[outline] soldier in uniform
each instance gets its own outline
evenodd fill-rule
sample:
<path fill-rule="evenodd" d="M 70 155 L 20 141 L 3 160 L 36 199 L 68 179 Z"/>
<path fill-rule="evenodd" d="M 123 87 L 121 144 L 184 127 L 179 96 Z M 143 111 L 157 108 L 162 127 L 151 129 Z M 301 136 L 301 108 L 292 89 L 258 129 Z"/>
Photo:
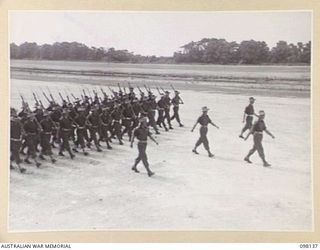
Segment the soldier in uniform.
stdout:
<path fill-rule="evenodd" d="M 155 119 L 155 115 L 157 107 L 156 97 L 152 94 L 150 96 L 149 103 L 149 107 L 147 112 L 148 120 L 149 120 L 148 125 L 152 127 L 155 130 L 156 134 L 160 134 L 159 129 L 158 131 L 157 125 Z"/>
<path fill-rule="evenodd" d="M 76 130 L 77 138 L 76 145 L 80 145 L 81 148 L 85 157 L 89 153 L 85 151 L 85 138 L 87 138 L 87 129 L 86 127 L 87 123 L 87 119 L 85 113 L 85 109 L 84 107 L 80 107 L 77 109 L 78 113 L 74 119 L 75 122 L 77 127 L 76 126 Z"/>
<path fill-rule="evenodd" d="M 10 160 L 10 168 L 13 169 L 12 161 L 13 162 L 14 161 L 18 167 L 20 172 L 23 173 L 27 170 L 20 165 L 21 161 L 19 153 L 22 143 L 23 126 L 17 114 L 17 111 L 13 108 L 11 108 L 10 127 L 10 149 L 11 153 Z"/>
<path fill-rule="evenodd" d="M 99 145 L 98 138 L 97 140 L 97 135 L 100 124 L 100 119 L 98 111 L 98 107 L 93 107 L 92 109 L 92 113 L 87 116 L 87 120 L 88 120 L 90 124 L 89 129 L 91 140 L 93 140 L 95 145 L 98 152 L 101 152 L 102 150 Z"/>
<path fill-rule="evenodd" d="M 122 132 L 121 136 L 122 138 L 125 133 L 128 133 L 129 139 L 129 141 L 131 141 L 132 133 L 132 121 L 134 114 L 131 104 L 129 99 L 125 100 L 123 112 L 122 126 L 124 126 L 124 130 Z"/>
<path fill-rule="evenodd" d="M 151 177 L 155 173 L 150 170 L 146 152 L 147 144 L 147 140 L 148 136 L 152 140 L 158 145 L 158 143 L 152 136 L 148 128 L 147 122 L 147 118 L 143 116 L 140 120 L 140 126 L 135 130 L 131 141 L 131 145 L 129 146 L 133 147 L 133 144 L 135 137 L 138 139 L 138 148 L 139 154 L 135 161 L 134 165 L 131 169 L 137 173 L 139 173 L 137 166 L 141 159 L 147 171 L 149 177 Z"/>
<path fill-rule="evenodd" d="M 158 107 L 158 115 L 157 124 L 160 128 L 161 127 L 163 126 L 165 129 L 165 131 L 168 131 L 168 129 L 164 121 L 164 117 L 165 101 L 164 103 L 165 99 L 165 97 L 163 94 L 160 99 L 157 103 Z"/>
<path fill-rule="evenodd" d="M 191 151 L 195 153 L 195 154 L 199 154 L 196 149 L 199 146 L 203 143 L 205 149 L 207 150 L 209 157 L 214 157 L 214 155 L 210 152 L 209 143 L 207 137 L 208 128 L 208 124 L 210 124 L 219 129 L 219 127 L 212 122 L 208 115 L 208 112 L 209 110 L 205 105 L 202 109 L 203 114 L 198 118 L 196 122 L 191 131 L 192 133 L 199 122 L 200 126 L 201 124 L 200 133 L 200 137 L 196 143 L 194 149 Z"/>
<path fill-rule="evenodd" d="M 243 134 L 246 130 L 250 130 L 252 126 L 253 120 L 253 116 L 255 115 L 257 116 L 254 111 L 254 107 L 253 105 L 255 101 L 255 99 L 254 97 L 250 97 L 249 100 L 249 104 L 245 109 L 243 117 L 243 124 L 246 120 L 246 123 L 242 130 L 240 135 L 239 136 L 240 138 L 244 138 L 243 135 Z"/>
<path fill-rule="evenodd" d="M 42 155 L 48 155 L 50 158 L 52 163 L 55 163 L 56 161 L 57 160 L 53 158 L 53 154 L 51 144 L 50 142 L 51 138 L 53 129 L 54 131 L 55 126 L 53 122 L 50 117 L 49 111 L 45 111 L 43 114 L 43 118 L 40 123 L 42 130 L 40 134 L 40 138 L 41 152 L 39 156 L 40 159 L 45 160 L 44 156 Z"/>
<path fill-rule="evenodd" d="M 183 128 L 183 125 L 180 120 L 179 111 L 179 106 L 180 104 L 184 104 L 182 100 L 179 95 L 180 93 L 179 91 L 175 90 L 175 97 L 171 100 L 172 106 L 173 104 L 173 109 L 174 113 L 172 117 L 171 116 L 171 120 L 176 119 L 176 120 L 181 128 L 182 126 Z"/>
<path fill-rule="evenodd" d="M 120 121 L 122 117 L 122 111 L 119 104 L 117 103 L 115 103 L 115 106 L 113 112 L 112 111 L 111 116 L 113 120 L 113 131 L 111 136 L 112 138 L 115 134 L 117 136 L 120 145 L 123 145 L 121 134 L 122 134 L 121 129 L 121 125 Z"/>
<path fill-rule="evenodd" d="M 101 135 L 104 140 L 105 140 L 108 149 L 112 149 L 112 148 L 109 142 L 110 138 L 109 139 L 108 131 L 110 131 L 111 123 L 112 122 L 109 110 L 111 109 L 109 107 L 105 107 L 103 108 L 102 109 L 102 113 L 100 114 L 101 128 Z"/>
<path fill-rule="evenodd" d="M 270 136 L 274 139 L 275 138 L 273 134 L 268 130 L 267 129 L 264 120 L 265 116 L 265 112 L 263 110 L 259 111 L 259 117 L 258 119 L 252 127 L 250 133 L 243 140 L 247 140 L 250 135 L 253 134 L 253 139 L 254 143 L 253 147 L 249 152 L 247 156 L 244 159 L 246 162 L 251 163 L 250 158 L 251 155 L 258 151 L 258 153 L 263 162 L 263 166 L 266 167 L 272 166 L 265 160 L 264 150 L 262 144 L 263 135 L 263 131 L 264 131 Z"/>
<path fill-rule="evenodd" d="M 75 156 L 71 151 L 71 148 L 69 142 L 70 137 L 71 135 L 72 127 L 72 123 L 68 116 L 68 112 L 65 108 L 62 113 L 62 117 L 61 117 L 59 122 L 60 126 L 60 136 L 62 141 L 60 145 L 59 155 L 62 156 L 64 156 L 63 151 L 66 150 L 67 150 L 72 160 Z"/>
<path fill-rule="evenodd" d="M 131 130 L 134 130 L 139 124 L 139 115 L 141 111 L 141 107 L 138 99 L 136 98 L 135 97 L 132 101 L 132 109 L 134 113 L 133 118 L 132 126 Z"/>
<path fill-rule="evenodd" d="M 27 154 L 27 156 L 24 161 L 29 164 L 31 164 L 30 159 L 29 161 L 30 156 L 35 162 L 37 167 L 41 167 L 41 163 L 37 161 L 36 149 L 38 138 L 38 133 L 41 132 L 41 128 L 36 119 L 34 113 L 30 113 L 26 122 L 25 123 L 23 128 L 26 134 L 26 144 L 28 149 Z"/>
<path fill-rule="evenodd" d="M 165 91 L 165 94 L 163 102 L 164 102 L 164 112 L 165 114 L 164 119 L 168 121 L 167 122 L 169 127 L 169 129 L 173 129 L 172 125 L 171 124 L 170 110 L 171 100 L 169 96 L 170 92 L 169 91 Z"/>

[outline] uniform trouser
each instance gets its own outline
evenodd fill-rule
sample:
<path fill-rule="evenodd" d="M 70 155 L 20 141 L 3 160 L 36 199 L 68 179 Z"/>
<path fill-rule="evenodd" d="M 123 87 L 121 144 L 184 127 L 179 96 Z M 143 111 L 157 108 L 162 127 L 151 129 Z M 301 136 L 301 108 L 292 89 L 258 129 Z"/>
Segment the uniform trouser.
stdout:
<path fill-rule="evenodd" d="M 126 127 L 125 128 L 122 133 L 122 137 L 125 133 L 128 133 L 129 138 L 131 139 L 132 133 L 132 131 L 131 118 L 126 118 L 122 120 L 122 126 Z"/>
<path fill-rule="evenodd" d="M 159 125 L 163 125 L 165 129 L 166 127 L 166 126 L 164 122 L 164 111 L 163 109 L 159 109 L 158 111 L 158 115 L 157 124 Z"/>
<path fill-rule="evenodd" d="M 36 148 L 38 140 L 38 136 L 35 134 L 27 134 L 25 140 L 26 138 L 26 144 L 28 149 L 27 152 L 28 157 L 31 156 L 32 158 L 36 158 Z"/>
<path fill-rule="evenodd" d="M 64 151 L 62 150 L 67 150 L 71 156 L 72 154 L 69 142 L 70 135 L 70 131 L 66 131 L 62 130 L 61 129 L 60 136 L 62 140 L 60 148 L 60 152 Z"/>
<path fill-rule="evenodd" d="M 98 146 L 99 146 L 98 140 L 97 137 L 98 127 L 92 127 L 89 129 L 91 142 L 93 140 L 95 145 Z"/>
<path fill-rule="evenodd" d="M 200 129 L 200 137 L 196 143 L 195 147 L 196 146 L 197 147 L 201 145 L 203 143 L 205 149 L 208 151 L 210 150 L 209 145 L 209 143 L 207 137 L 208 128 L 204 126 L 203 125 Z"/>
<path fill-rule="evenodd" d="M 103 137 L 108 147 L 110 147 L 109 140 L 108 132 L 110 128 L 109 129 L 109 125 L 102 125 L 101 128 L 101 133 L 102 139 Z"/>
<path fill-rule="evenodd" d="M 179 124 L 181 123 L 179 115 L 179 106 L 174 106 L 173 109 L 174 113 L 172 117 L 171 116 L 171 121 L 172 119 L 173 121 L 174 117 Z"/>
<path fill-rule="evenodd" d="M 166 119 L 169 126 L 170 127 L 171 127 L 171 123 L 170 112 L 170 108 L 165 108 L 164 110 L 165 116 L 164 114 L 164 119 Z"/>
<path fill-rule="evenodd" d="M 116 135 L 119 141 L 121 141 L 122 137 L 121 139 L 121 125 L 119 121 L 114 121 L 113 128 L 112 136 Z"/>
<path fill-rule="evenodd" d="M 152 128 L 156 131 L 158 131 L 158 130 L 155 119 L 155 111 L 151 110 L 153 111 L 149 111 L 148 114 L 148 121 L 149 119 L 148 125 L 152 127 L 154 127 Z"/>
<path fill-rule="evenodd" d="M 132 124 L 131 129 L 133 132 L 133 129 L 137 127 L 139 124 L 139 119 L 137 118 L 133 118 L 132 120 Z M 138 115 L 135 116 L 138 117 Z"/>
<path fill-rule="evenodd" d="M 20 141 L 16 141 L 10 140 L 10 147 L 11 155 L 10 159 L 13 161 L 14 161 L 18 164 L 22 163 L 21 162 L 20 156 L 19 154 L 22 143 L 20 139 Z"/>
<path fill-rule="evenodd" d="M 242 130 L 242 134 L 243 133 L 248 129 L 251 129 L 253 120 L 253 117 L 251 116 L 247 116 L 246 119 L 246 123 Z"/>
<path fill-rule="evenodd" d="M 85 134 L 87 134 L 86 128 L 77 128 L 76 132 L 77 134 L 77 144 L 81 146 L 82 150 L 83 149 L 85 148 L 85 144 L 84 137 L 85 139 Z"/>
<path fill-rule="evenodd" d="M 134 167 L 135 167 L 140 163 L 138 162 L 142 161 L 148 173 L 149 171 L 150 173 L 149 165 L 146 152 L 147 144 L 147 143 L 138 142 L 137 147 L 138 145 L 138 150 L 139 154 L 135 161 Z"/>
<path fill-rule="evenodd" d="M 50 144 L 51 136 L 51 132 L 49 133 L 41 133 L 40 138 L 41 153 L 45 155 L 50 155 L 54 154 L 52 152 L 51 142 Z"/>
<path fill-rule="evenodd" d="M 248 158 L 257 151 L 261 159 L 265 162 L 265 158 L 264 151 L 262 144 L 263 134 L 258 133 L 254 133 L 253 138 L 254 143 L 253 147 L 249 152 L 247 156 L 247 158 Z"/>

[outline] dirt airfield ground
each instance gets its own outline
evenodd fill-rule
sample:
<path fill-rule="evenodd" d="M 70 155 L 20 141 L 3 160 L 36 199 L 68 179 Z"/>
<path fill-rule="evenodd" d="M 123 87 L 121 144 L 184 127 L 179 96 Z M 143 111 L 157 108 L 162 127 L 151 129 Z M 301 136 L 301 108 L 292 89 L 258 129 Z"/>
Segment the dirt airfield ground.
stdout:
<path fill-rule="evenodd" d="M 59 157 L 55 165 L 44 161 L 41 169 L 27 165 L 28 174 L 23 175 L 11 170 L 10 177 L 9 230 L 14 231 L 90 230 L 223 230 L 278 231 L 311 231 L 313 225 L 312 196 L 312 185 L 310 117 L 310 98 L 307 90 L 311 87 L 303 83 L 304 90 L 298 90 L 291 87 L 279 93 L 276 89 L 264 90 L 255 89 L 246 86 L 244 90 L 237 85 L 223 88 L 209 81 L 205 81 L 203 85 L 181 79 L 170 80 L 157 77 L 147 79 L 107 77 L 94 76 L 89 79 L 79 77 L 79 82 L 74 81 L 79 76 L 68 76 L 48 74 L 47 78 L 40 74 L 14 72 L 11 81 L 11 105 L 20 108 L 19 92 L 23 92 L 26 99 L 32 104 L 32 91 L 36 91 L 39 95 L 49 87 L 58 100 L 57 92 L 79 95 L 82 88 L 94 89 L 98 90 L 102 86 L 107 89 L 106 83 L 114 83 L 115 79 L 123 84 L 130 79 L 135 83 L 155 84 L 168 88 L 169 81 L 179 88 L 185 104 L 181 106 L 181 117 L 185 127 L 179 129 L 174 121 L 175 129 L 169 132 L 162 131 L 156 138 L 161 145 L 157 146 L 150 141 L 147 150 L 151 169 L 157 174 L 149 179 L 142 165 L 139 165 L 140 175 L 130 170 L 137 153 L 136 145 L 132 150 L 126 138 L 123 147 L 113 142 L 113 150 L 109 151 L 104 145 L 102 154 L 92 150 L 87 157 L 77 153 L 75 160 Z M 276 137 L 275 141 L 265 134 L 264 141 L 265 153 L 272 167 L 264 168 L 258 156 L 254 154 L 252 166 L 242 160 L 252 145 L 252 137 L 247 141 L 241 140 L 238 135 L 242 125 L 242 114 L 248 98 L 253 93 L 257 99 L 256 110 L 264 109 L 266 113 L 266 124 Z M 213 121 L 220 126 L 220 131 L 210 126 L 208 136 L 215 159 L 209 159 L 203 148 L 199 148 L 200 155 L 193 155 L 191 150 L 199 135 L 197 130 L 191 133 L 191 128 L 205 105 L 210 108 L 209 114 Z M 303 78 L 296 77 L 295 82 L 304 82 L 308 76 L 305 72 Z"/>

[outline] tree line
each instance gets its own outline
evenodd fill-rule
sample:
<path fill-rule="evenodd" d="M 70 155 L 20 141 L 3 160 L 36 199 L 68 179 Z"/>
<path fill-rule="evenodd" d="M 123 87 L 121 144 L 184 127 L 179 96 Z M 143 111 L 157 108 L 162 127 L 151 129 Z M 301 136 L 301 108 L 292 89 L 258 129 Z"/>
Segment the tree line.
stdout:
<path fill-rule="evenodd" d="M 76 42 L 65 42 L 39 45 L 36 43 L 25 42 L 20 45 L 13 43 L 10 44 L 10 59 L 56 60 L 93 61 L 137 63 L 193 63 L 216 64 L 265 64 L 269 63 L 274 64 L 278 63 L 285 64 L 310 64 L 311 52 L 311 42 L 305 43 L 289 44 L 285 41 L 279 41 L 271 50 L 264 41 L 260 41 L 250 40 L 239 43 L 235 42 L 229 42 L 224 39 L 209 38 L 205 38 L 199 41 L 186 44 L 180 47 L 182 50 L 174 53 L 172 57 L 145 56 L 133 53 L 126 50 L 116 50 L 115 48 L 89 47 L 84 44 Z"/>

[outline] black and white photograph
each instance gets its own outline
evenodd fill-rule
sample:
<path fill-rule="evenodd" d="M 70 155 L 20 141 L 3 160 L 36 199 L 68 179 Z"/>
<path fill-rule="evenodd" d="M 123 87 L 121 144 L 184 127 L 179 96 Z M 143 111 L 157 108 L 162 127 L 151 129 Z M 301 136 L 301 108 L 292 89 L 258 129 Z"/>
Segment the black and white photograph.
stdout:
<path fill-rule="evenodd" d="M 255 231 L 278 232 L 312 232 L 314 228 L 311 112 L 312 88 L 312 11 L 300 10 L 286 11 L 73 11 L 12 10 L 8 12 L 9 30 L 9 84 L 10 88 L 9 167 L 8 231 L 13 232 L 87 231 L 121 230 L 126 231 Z"/>

